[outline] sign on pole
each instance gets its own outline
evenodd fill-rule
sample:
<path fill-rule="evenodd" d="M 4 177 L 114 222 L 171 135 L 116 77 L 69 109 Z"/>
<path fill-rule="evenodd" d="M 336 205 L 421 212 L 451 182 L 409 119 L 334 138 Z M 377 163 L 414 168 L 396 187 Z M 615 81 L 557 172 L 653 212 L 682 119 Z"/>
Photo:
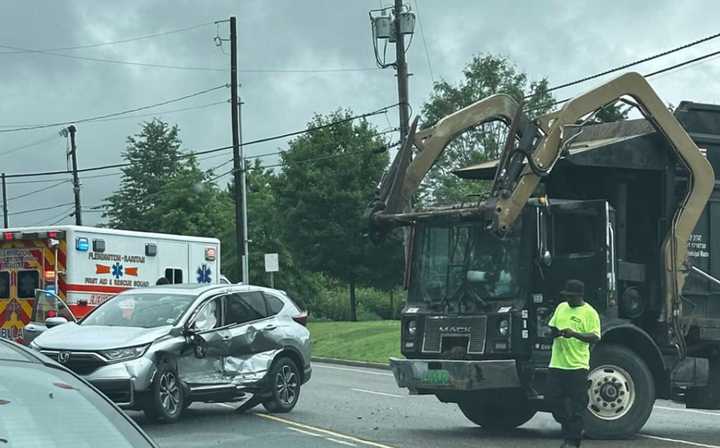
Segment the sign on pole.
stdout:
<path fill-rule="evenodd" d="M 279 258 L 277 253 L 273 253 L 264 255 L 265 265 L 265 272 L 279 272 Z"/>

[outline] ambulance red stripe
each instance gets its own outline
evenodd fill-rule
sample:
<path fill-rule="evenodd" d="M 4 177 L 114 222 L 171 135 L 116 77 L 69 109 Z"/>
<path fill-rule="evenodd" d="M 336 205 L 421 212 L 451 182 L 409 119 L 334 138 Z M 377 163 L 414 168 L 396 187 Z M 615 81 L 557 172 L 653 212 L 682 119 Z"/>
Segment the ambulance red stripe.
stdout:
<path fill-rule="evenodd" d="M 65 284 L 64 288 L 66 292 L 78 292 L 101 293 L 119 293 L 127 290 L 132 288 L 125 287 L 113 286 L 94 285 L 74 284 Z"/>

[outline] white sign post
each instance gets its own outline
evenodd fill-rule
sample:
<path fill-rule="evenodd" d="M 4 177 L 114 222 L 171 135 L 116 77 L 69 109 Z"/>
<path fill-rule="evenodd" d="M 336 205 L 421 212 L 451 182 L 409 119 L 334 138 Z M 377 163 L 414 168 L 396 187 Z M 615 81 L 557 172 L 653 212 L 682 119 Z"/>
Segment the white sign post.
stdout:
<path fill-rule="evenodd" d="M 279 257 L 277 253 L 273 253 L 264 255 L 265 267 L 266 272 L 270 273 L 270 287 L 274 289 L 274 273 L 279 271 Z"/>

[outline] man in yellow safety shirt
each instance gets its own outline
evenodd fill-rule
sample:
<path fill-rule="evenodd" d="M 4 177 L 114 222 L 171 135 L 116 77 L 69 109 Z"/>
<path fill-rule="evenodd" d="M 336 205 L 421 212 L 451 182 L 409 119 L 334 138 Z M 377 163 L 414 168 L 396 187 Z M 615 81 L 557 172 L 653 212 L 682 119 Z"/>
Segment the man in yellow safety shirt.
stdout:
<path fill-rule="evenodd" d="M 549 369 L 546 397 L 552 407 L 554 416 L 561 423 L 564 440 L 562 447 L 579 447 L 583 436 L 583 415 L 588 404 L 588 376 L 590 361 L 590 345 L 599 341 L 601 329 L 599 315 L 593 307 L 584 301 L 584 283 L 578 280 L 568 280 L 561 294 L 564 301 L 558 305 L 549 323 L 553 337 L 552 353 Z"/>

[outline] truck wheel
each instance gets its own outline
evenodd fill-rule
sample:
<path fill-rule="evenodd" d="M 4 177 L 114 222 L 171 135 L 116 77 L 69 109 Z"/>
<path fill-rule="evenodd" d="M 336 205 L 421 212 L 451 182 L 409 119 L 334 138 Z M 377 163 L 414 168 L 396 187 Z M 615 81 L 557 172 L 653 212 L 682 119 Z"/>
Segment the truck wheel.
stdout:
<path fill-rule="evenodd" d="M 512 429 L 522 425 L 530 420 L 537 412 L 531 405 L 525 397 L 518 393 L 517 398 L 507 393 L 504 398 L 498 395 L 492 396 L 481 394 L 458 403 L 461 411 L 470 421 L 490 431 Z"/>
<path fill-rule="evenodd" d="M 585 428 L 589 437 L 600 439 L 623 439 L 634 435 L 644 426 L 650 415 L 656 398 L 654 379 L 647 365 L 637 354 L 623 347 L 612 345 L 600 345 L 593 350 L 591 358 L 591 369 L 589 375 L 589 402 L 585 420 Z"/>
<path fill-rule="evenodd" d="M 156 373 L 150 393 L 144 408 L 144 413 L 148 419 L 165 423 L 174 423 L 179 419 L 185 407 L 185 403 L 191 403 L 185 399 L 184 390 L 179 380 L 176 370 L 170 366 L 168 362 L 162 362 Z"/>
<path fill-rule="evenodd" d="M 274 362 L 270 370 L 269 377 L 269 382 L 271 397 L 262 403 L 266 410 L 272 413 L 286 413 L 291 411 L 297 403 L 300 393 L 300 376 L 298 368 L 292 360 L 286 357 L 281 357 Z"/>

